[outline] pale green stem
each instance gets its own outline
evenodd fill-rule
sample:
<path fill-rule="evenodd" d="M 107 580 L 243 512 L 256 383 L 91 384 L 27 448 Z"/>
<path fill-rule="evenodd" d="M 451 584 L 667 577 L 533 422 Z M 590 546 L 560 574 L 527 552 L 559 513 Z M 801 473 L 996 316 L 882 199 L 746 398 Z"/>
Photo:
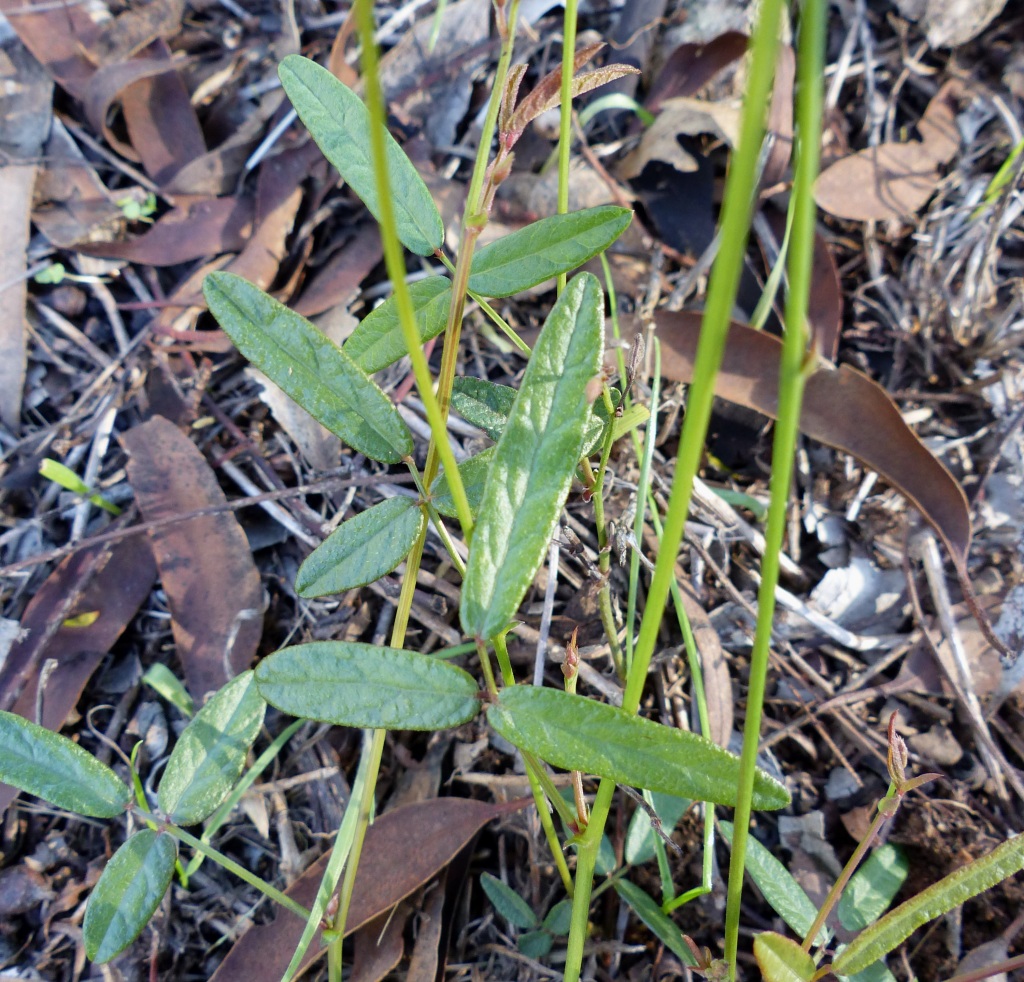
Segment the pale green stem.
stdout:
<path fill-rule="evenodd" d="M 762 0 L 759 25 L 752 42 L 753 54 L 743 112 L 739 146 L 730 165 L 720 224 L 722 245 L 711 275 L 703 323 L 665 524 L 665 530 L 623 699 L 623 709 L 634 714 L 638 709 L 670 587 L 692 493 L 693 481 L 699 467 L 714 396 L 714 384 L 722 359 L 745 252 L 757 181 L 758 159 L 764 133 L 764 112 L 769 100 L 778 44 L 778 26 L 782 0 Z M 580 846 L 573 909 L 573 928 L 567 953 L 565 982 L 578 982 L 582 959 L 585 927 L 588 915 L 594 862 L 616 785 L 609 779 L 601 780 L 588 829 Z"/>
<path fill-rule="evenodd" d="M 193 848 L 255 888 L 271 899 L 303 920 L 308 919 L 310 911 L 291 898 L 213 847 L 173 824 L 165 821 L 141 809 L 133 809 L 134 813 L 140 818 Z"/>
<path fill-rule="evenodd" d="M 792 237 L 788 259 L 789 286 L 785 312 L 785 332 L 780 367 L 778 416 L 774 434 L 769 508 L 758 600 L 758 616 L 751 658 L 743 743 L 727 895 L 725 953 L 731 978 L 735 978 L 743 879 L 758 748 L 781 553 L 785 531 L 801 406 L 808 365 L 813 366 L 815 356 L 808 352 L 807 321 L 816 214 L 812 188 L 818 172 L 822 112 L 826 0 L 804 0 L 801 17 L 798 61 L 797 124 L 797 156 L 791 206 L 794 212 Z"/>
<path fill-rule="evenodd" d="M 530 761 L 525 761 L 527 775 L 541 824 L 550 850 L 568 896 L 571 898 L 573 893 L 573 882 L 551 815 L 551 811 L 533 765 Z"/>
<path fill-rule="evenodd" d="M 560 117 L 558 156 L 559 179 L 557 208 L 559 214 L 567 214 L 569 203 L 569 181 L 572 115 L 572 86 L 575 55 L 577 24 L 577 0 L 564 0 L 562 67 Z M 559 295 L 566 285 L 566 274 L 562 273 L 557 277 L 557 290 Z"/>

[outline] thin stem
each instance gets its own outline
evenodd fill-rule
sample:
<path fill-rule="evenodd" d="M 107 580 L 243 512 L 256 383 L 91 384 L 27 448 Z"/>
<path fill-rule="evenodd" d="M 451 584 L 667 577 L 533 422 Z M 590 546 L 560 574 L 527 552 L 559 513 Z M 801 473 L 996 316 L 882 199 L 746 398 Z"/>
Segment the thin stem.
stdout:
<path fill-rule="evenodd" d="M 564 7 L 560 118 L 558 154 L 559 181 L 558 188 L 558 214 L 568 213 L 569 197 L 569 180 L 572 114 L 572 85 L 575 55 L 577 24 L 577 0 L 565 0 Z M 557 277 L 557 290 L 559 295 L 566 285 L 566 274 L 562 273 Z"/>
<path fill-rule="evenodd" d="M 303 920 L 307 920 L 310 914 L 309 910 L 269 884 L 261 878 L 243 867 L 218 850 L 175 825 L 164 821 L 141 809 L 132 809 L 136 815 L 148 823 L 154 823 L 163 831 L 190 846 L 255 888 L 271 899 Z"/>
<path fill-rule="evenodd" d="M 876 814 L 868 831 L 830 890 L 807 934 L 802 943 L 803 950 L 809 952 L 831 912 L 840 898 L 849 880 L 861 863 L 885 822 L 893 816 L 893 812 L 886 813 L 880 810 Z"/>
<path fill-rule="evenodd" d="M 745 251 L 757 181 L 757 164 L 764 133 L 764 108 L 768 105 L 778 45 L 778 27 L 782 0 L 762 0 L 759 25 L 752 42 L 753 53 L 743 113 L 739 146 L 730 166 L 720 223 L 721 247 L 711 274 L 703 323 L 665 525 L 665 531 L 649 593 L 632 666 L 627 679 L 622 708 L 633 714 L 638 710 L 664 610 L 689 509 L 694 477 L 699 467 L 714 396 L 714 383 L 722 360 Z M 581 846 L 573 908 L 573 931 L 585 931 L 595 853 L 609 812 L 615 785 L 609 778 L 601 780 L 584 842 L 594 853 L 588 870 L 582 860 L 590 853 Z M 570 934 L 565 975 L 566 982 L 578 982 L 582 959 L 584 937 Z"/>
<path fill-rule="evenodd" d="M 545 837 L 567 894 L 571 898 L 573 894 L 573 883 L 552 818 L 551 811 L 540 783 L 530 761 L 525 761 L 527 775 Z"/>
<path fill-rule="evenodd" d="M 773 444 L 770 498 L 758 599 L 758 616 L 752 652 L 728 886 L 726 914 L 725 955 L 731 978 L 735 978 L 745 858 L 752 804 L 754 783 L 781 552 L 785 532 L 801 406 L 808 365 L 814 363 L 814 356 L 808 356 L 807 321 L 816 216 L 813 187 L 818 171 L 822 110 L 826 0 L 805 0 L 800 25 L 797 107 L 798 146 L 791 208 L 794 214 L 788 261 L 789 286 L 785 312 L 785 331 L 779 378 L 779 406 Z M 769 30 L 767 22 L 758 30 Z"/>

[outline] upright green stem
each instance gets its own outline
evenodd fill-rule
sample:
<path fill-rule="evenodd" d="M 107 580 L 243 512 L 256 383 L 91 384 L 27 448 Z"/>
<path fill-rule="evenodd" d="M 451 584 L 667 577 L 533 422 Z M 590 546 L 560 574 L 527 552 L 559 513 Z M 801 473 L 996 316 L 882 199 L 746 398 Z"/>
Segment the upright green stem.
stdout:
<path fill-rule="evenodd" d="M 565 0 L 564 8 L 560 119 L 558 154 L 559 179 L 557 205 L 559 215 L 568 213 L 569 197 L 569 176 L 571 141 L 572 109 L 572 86 L 577 30 L 577 0 Z M 560 274 L 557 280 L 557 289 L 560 294 L 566 283 L 566 274 Z"/>
<path fill-rule="evenodd" d="M 769 507 L 758 601 L 758 616 L 751 659 L 743 744 L 727 896 L 725 954 L 731 977 L 735 978 L 743 876 L 775 603 L 802 400 L 806 375 L 816 356 L 808 351 L 807 320 L 816 215 L 813 186 L 818 170 L 822 110 L 826 0 L 805 0 L 801 15 L 798 60 L 797 129 L 797 158 L 791 206 L 793 213 L 792 236 L 788 258 L 789 288 L 785 312 L 785 333 L 780 368 L 778 417 L 774 434 Z"/>
<path fill-rule="evenodd" d="M 752 57 L 738 148 L 730 164 L 720 224 L 722 245 L 711 275 L 702 329 L 665 524 L 664 534 L 623 699 L 624 710 L 637 712 L 657 638 L 689 509 L 694 478 L 699 468 L 713 401 L 715 380 L 722 360 L 745 251 L 757 182 L 758 160 L 765 129 L 764 114 L 769 101 L 778 45 L 778 29 L 782 0 L 762 0 L 759 24 L 752 40 Z M 613 797 L 614 781 L 601 780 L 588 829 L 580 845 L 573 910 L 573 929 L 568 946 L 565 982 L 578 982 L 590 896 L 593 865 Z"/>

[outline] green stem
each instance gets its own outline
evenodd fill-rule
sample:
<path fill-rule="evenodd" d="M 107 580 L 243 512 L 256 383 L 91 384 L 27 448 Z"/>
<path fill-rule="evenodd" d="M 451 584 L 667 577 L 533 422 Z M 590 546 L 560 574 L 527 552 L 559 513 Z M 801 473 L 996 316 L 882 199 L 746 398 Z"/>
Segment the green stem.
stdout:
<path fill-rule="evenodd" d="M 840 898 L 849 880 L 867 854 L 870 847 L 884 824 L 895 813 L 878 810 L 868 831 L 830 890 L 806 936 L 802 944 L 803 951 L 809 952 L 831 912 Z"/>
<path fill-rule="evenodd" d="M 565 0 L 564 6 L 561 92 L 559 140 L 558 149 L 559 182 L 558 187 L 558 214 L 568 213 L 572 112 L 572 86 L 575 55 L 577 24 L 577 0 Z M 566 285 L 566 274 L 559 274 L 557 281 L 557 290 L 559 295 Z"/>
<path fill-rule="evenodd" d="M 638 710 L 671 583 L 692 495 L 693 481 L 700 464 L 713 401 L 715 380 L 723 357 L 734 301 L 744 258 L 757 182 L 758 159 L 764 135 L 764 112 L 769 100 L 778 45 L 778 29 L 782 0 L 762 0 L 759 25 L 751 43 L 753 53 L 744 105 L 739 145 L 730 166 L 720 222 L 721 246 L 710 277 L 706 306 L 666 519 L 663 540 L 654 572 L 632 666 L 626 682 L 622 708 L 634 714 Z M 602 779 L 584 840 L 589 848 L 597 850 L 614 793 L 614 781 Z M 594 864 L 587 869 L 582 861 L 587 852 L 581 846 L 577 872 L 573 911 L 573 931 L 585 930 Z M 584 937 L 570 935 L 564 982 L 578 982 L 582 959 Z"/>
<path fill-rule="evenodd" d="M 781 553 L 785 531 L 801 405 L 808 366 L 815 358 L 808 353 L 807 320 L 816 215 L 813 186 L 818 170 L 822 110 L 826 0 L 805 0 L 801 15 L 798 64 L 797 121 L 798 145 L 791 207 L 794 213 L 788 261 L 789 285 L 785 313 L 785 328 L 779 378 L 779 410 L 774 434 L 769 504 L 755 634 L 751 658 L 740 777 L 737 794 L 726 909 L 725 955 L 731 978 L 735 979 L 745 855 L 752 807 L 753 790 Z"/>
<path fill-rule="evenodd" d="M 164 821 L 137 807 L 133 812 L 147 823 L 154 823 L 163 831 L 183 842 L 257 889 L 271 899 L 300 918 L 304 921 L 308 919 L 310 911 L 283 893 L 218 850 L 175 825 Z"/>
<path fill-rule="evenodd" d="M 555 829 L 547 799 L 535 769 L 534 762 L 524 757 L 524 761 L 528 778 L 540 821 L 550 850 L 568 896 L 571 898 L 573 894 L 573 881 Z"/>

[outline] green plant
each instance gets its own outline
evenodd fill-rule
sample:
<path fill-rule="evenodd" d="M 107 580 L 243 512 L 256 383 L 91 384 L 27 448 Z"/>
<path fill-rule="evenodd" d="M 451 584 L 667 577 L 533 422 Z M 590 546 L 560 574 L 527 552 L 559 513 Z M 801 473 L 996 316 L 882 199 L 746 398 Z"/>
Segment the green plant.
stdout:
<path fill-rule="evenodd" d="M 216 860 L 307 920 L 289 976 L 322 923 L 331 980 L 341 978 L 341 947 L 387 729 L 431 730 L 460 725 L 479 716 L 522 752 L 542 823 L 568 894 L 542 921 L 492 878 L 483 887 L 506 919 L 534 936 L 526 944 L 535 955 L 567 932 L 566 979 L 579 979 L 595 873 L 680 957 L 717 976 L 735 974 L 742 873 L 767 865 L 747 837 L 751 810 L 785 807 L 787 789 L 755 766 L 775 588 L 803 379 L 814 362 L 805 329 L 814 210 L 811 187 L 817 168 L 824 2 L 807 0 L 801 24 L 799 150 L 788 253 L 787 329 L 762 585 L 741 759 L 706 739 L 637 716 L 666 600 L 672 597 L 686 644 L 704 734 L 708 729 L 696 653 L 675 575 L 675 564 L 697 472 L 747 235 L 776 47 L 780 0 L 765 0 L 755 40 L 741 141 L 728 177 L 720 252 L 712 274 L 705 324 L 667 513 L 649 512 L 661 545 L 638 635 L 634 636 L 639 565 L 635 555 L 622 653 L 605 578 L 601 612 L 626 685 L 621 709 L 577 695 L 570 649 L 564 691 L 517 684 L 505 643 L 576 477 L 592 499 L 603 574 L 610 569 L 602 490 L 612 443 L 645 417 L 627 398 L 635 366 L 621 364 L 622 392 L 602 384 L 605 291 L 589 272 L 564 281 L 573 270 L 608 247 L 630 223 L 629 211 L 609 206 L 567 213 L 570 99 L 628 70 L 620 65 L 580 72 L 596 50 L 574 51 L 575 5 L 567 2 L 564 65 L 519 99 L 526 66 L 510 67 L 517 1 L 494 3 L 503 48 L 469 188 L 458 255 L 445 254 L 441 216 L 412 164 L 384 127 L 370 4 L 358 0 L 366 102 L 318 65 L 292 55 L 279 71 L 288 96 L 319 146 L 379 222 L 393 295 L 339 349 L 307 321 L 236 275 L 210 274 L 203 289 L 211 311 L 242 353 L 331 431 L 370 459 L 410 469 L 418 498 L 390 499 L 344 522 L 304 563 L 296 580 L 300 595 L 314 597 L 359 587 L 406 563 L 390 646 L 323 641 L 286 647 L 227 685 L 185 729 L 159 786 L 155 810 L 132 772 L 134 790 L 75 744 L 7 713 L 0 717 L 0 733 L 17 751 L 0 762 L 0 778 L 65 808 L 105 819 L 130 813 L 148 825 L 122 845 L 94 892 L 85 922 L 87 953 L 98 961 L 112 957 L 143 929 L 173 876 L 179 841 Z M 213 828 L 282 740 L 280 736 L 239 783 L 267 703 L 297 717 L 369 729 L 352 794 L 316 902 L 308 912 L 220 854 L 180 827 L 212 818 Z M 530 350 L 488 303 L 553 279 L 560 284 L 518 390 L 454 376 L 465 301 L 469 296 L 520 349 Z M 511 169 L 516 142 L 533 117 L 560 104 L 563 121 L 559 160 L 561 213 L 477 249 L 497 188 Z M 460 621 L 477 654 L 483 683 L 450 661 L 405 648 L 405 634 L 428 523 L 438 531 L 463 579 Z M 871 925 L 832 961 L 831 969 L 855 974 L 878 961 L 924 919 L 1024 866 L 1024 845 L 1015 841 Z M 714 805 L 735 806 L 724 968 L 682 936 L 669 915 L 677 905 L 710 889 Z M 656 824 L 674 825 L 682 799 L 703 803 L 705 826 L 702 882 L 677 896 Z M 433 434 L 422 469 L 416 464 L 412 433 L 370 375 L 408 355 Z M 819 971 L 808 948 L 777 934 L 763 933 L 754 948 L 768 978 L 810 978 Z M 645 800 L 630 831 L 626 868 L 616 870 L 603 832 L 617 784 L 641 788 Z M 496 446 L 457 466 L 444 425 L 450 405 L 491 434 Z M 660 903 L 626 878 L 627 867 L 654 852 L 663 884 Z M 442 260 L 450 274 L 406 285 L 403 249 Z M 921 779 L 906 781 L 897 737 L 890 731 L 893 782 L 878 824 Z M 842 892 L 843 879 L 819 913 L 797 900 L 792 917 L 813 940 Z M 648 428 L 634 536 L 642 539 L 652 443 Z M 432 377 L 421 344 L 444 334 L 439 375 Z M 549 764 L 574 772 L 571 802 L 554 788 Z M 456 518 L 470 550 L 464 565 L 442 518 Z M 573 877 L 551 816 L 557 810 L 577 859 Z M 583 773 L 602 778 L 592 808 L 583 794 Z"/>

